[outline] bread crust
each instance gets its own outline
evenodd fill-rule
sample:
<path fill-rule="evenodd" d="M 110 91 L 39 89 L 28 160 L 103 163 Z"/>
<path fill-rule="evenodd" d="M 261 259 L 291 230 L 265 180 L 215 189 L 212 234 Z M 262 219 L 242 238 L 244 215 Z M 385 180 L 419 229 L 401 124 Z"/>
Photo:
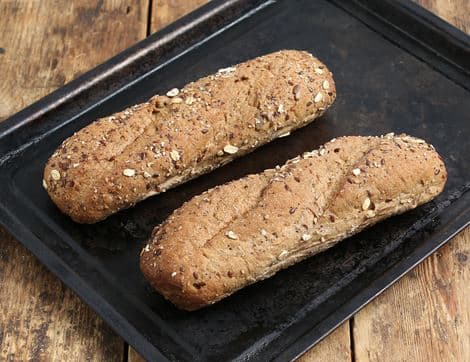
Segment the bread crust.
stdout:
<path fill-rule="evenodd" d="M 431 200 L 443 190 L 447 177 L 444 163 L 434 148 L 422 140 L 404 135 L 381 137 L 343 137 L 329 142 L 322 148 L 289 161 L 282 167 L 246 177 L 209 190 L 193 198 L 178 209 L 162 224 L 154 229 L 151 239 L 141 254 L 141 270 L 154 288 L 179 308 L 193 310 L 209 305 L 252 283 L 267 278 L 282 269 L 333 246 L 339 241 L 383 219 L 409 210 Z"/>
<path fill-rule="evenodd" d="M 81 223 L 94 223 L 141 200 L 164 191 L 220 166 L 272 140 L 307 124 L 320 115 L 333 103 L 336 95 L 335 85 L 331 73 L 324 64 L 307 52 L 292 50 L 283 50 L 248 61 L 235 66 L 219 70 L 216 74 L 205 77 L 187 85 L 181 90 L 173 89 L 163 96 L 155 96 L 147 102 L 98 120 L 79 131 L 65 141 L 48 160 L 44 171 L 43 184 L 55 204 L 75 221 Z"/>

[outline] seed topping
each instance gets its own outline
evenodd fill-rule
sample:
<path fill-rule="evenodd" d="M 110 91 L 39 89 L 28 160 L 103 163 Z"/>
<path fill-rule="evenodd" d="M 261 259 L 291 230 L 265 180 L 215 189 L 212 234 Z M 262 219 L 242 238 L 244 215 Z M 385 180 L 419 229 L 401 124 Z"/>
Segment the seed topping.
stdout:
<path fill-rule="evenodd" d="M 224 145 L 223 151 L 228 154 L 234 154 L 238 152 L 239 148 L 235 146 L 228 144 L 225 147 Z"/>
<path fill-rule="evenodd" d="M 230 73 L 235 71 L 236 69 L 236 67 L 225 67 L 227 68 L 222 68 L 218 70 L 218 73 Z"/>
<path fill-rule="evenodd" d="M 128 177 L 132 177 L 135 176 L 136 171 L 133 169 L 131 169 L 127 168 L 123 170 L 123 175 Z"/>
<path fill-rule="evenodd" d="M 171 103 L 176 104 L 182 103 L 183 101 L 184 100 L 180 97 L 174 97 L 173 99 L 172 97 Z"/>
<path fill-rule="evenodd" d="M 175 162 L 180 160 L 180 155 L 178 151 L 177 150 L 174 150 L 170 151 L 170 156 L 173 161 L 175 161 Z"/>
<path fill-rule="evenodd" d="M 301 238 L 303 241 L 307 241 L 311 239 L 313 237 L 309 234 L 303 234 Z"/>
<path fill-rule="evenodd" d="M 179 94 L 179 90 L 178 88 L 174 88 L 170 90 L 165 94 L 169 97 L 174 97 L 178 95 Z"/>
<path fill-rule="evenodd" d="M 374 217 L 375 216 L 375 212 L 372 210 L 368 210 L 366 214 L 367 217 L 370 218 Z"/>
<path fill-rule="evenodd" d="M 61 176 L 59 171 L 55 169 L 51 170 L 51 173 L 50 173 L 53 180 L 58 181 L 61 179 Z"/>
<path fill-rule="evenodd" d="M 295 100 L 299 100 L 300 98 L 300 92 L 301 90 L 299 85 L 295 85 L 293 89 L 294 98 Z"/>
<path fill-rule="evenodd" d="M 234 240 L 238 239 L 238 236 L 233 231 L 229 230 L 226 234 L 226 236 L 230 239 Z"/>

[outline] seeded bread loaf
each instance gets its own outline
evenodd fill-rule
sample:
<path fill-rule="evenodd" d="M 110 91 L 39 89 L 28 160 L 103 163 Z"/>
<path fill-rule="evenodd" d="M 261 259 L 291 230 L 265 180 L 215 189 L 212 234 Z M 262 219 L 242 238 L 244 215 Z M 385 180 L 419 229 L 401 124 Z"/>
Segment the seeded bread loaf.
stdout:
<path fill-rule="evenodd" d="M 222 165 L 268 142 L 308 123 L 323 113 L 335 99 L 335 87 L 331 72 L 316 58 L 304 51 L 285 50 L 257 58 L 235 66 L 219 70 L 216 74 L 198 80 L 187 85 L 182 90 L 172 89 L 164 96 L 155 96 L 147 102 L 98 120 L 78 132 L 66 140 L 51 157 L 45 167 L 43 185 L 56 205 L 74 220 L 81 223 L 94 223 L 145 198 L 157 194 Z"/>
<path fill-rule="evenodd" d="M 282 269 L 333 246 L 339 241 L 383 219 L 406 211 L 431 200 L 443 190 L 447 177 L 444 163 L 435 150 L 422 140 L 403 135 L 399 136 L 388 135 L 384 137 L 345 137 L 333 140 L 320 149 L 288 161 L 284 166 L 240 179 L 212 189 L 190 200 L 177 210 L 161 225 L 155 228 L 148 244 L 141 252 L 141 269 L 153 287 L 179 308 L 193 310 L 209 305 L 252 283 L 267 278 Z"/>

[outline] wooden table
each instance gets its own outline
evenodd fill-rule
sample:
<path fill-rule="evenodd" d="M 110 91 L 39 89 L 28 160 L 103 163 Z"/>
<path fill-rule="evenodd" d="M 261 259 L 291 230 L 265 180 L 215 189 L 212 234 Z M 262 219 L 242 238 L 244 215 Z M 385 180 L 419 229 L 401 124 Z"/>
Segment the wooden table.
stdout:
<path fill-rule="evenodd" d="M 4 119 L 93 67 L 205 2 L 207 0 L 82 0 L 78 1 L 56 0 L 0 0 L 0 121 Z M 468 228 L 430 257 L 302 357 L 301 361 L 470 361 L 470 228 Z M 0 227 L 0 360 L 15 361 L 80 361 L 84 360 L 105 361 L 140 361 L 140 357 L 87 306 L 44 267 L 20 244 Z M 470 0 L 418 0 L 422 5 L 466 32 L 470 32 Z"/>

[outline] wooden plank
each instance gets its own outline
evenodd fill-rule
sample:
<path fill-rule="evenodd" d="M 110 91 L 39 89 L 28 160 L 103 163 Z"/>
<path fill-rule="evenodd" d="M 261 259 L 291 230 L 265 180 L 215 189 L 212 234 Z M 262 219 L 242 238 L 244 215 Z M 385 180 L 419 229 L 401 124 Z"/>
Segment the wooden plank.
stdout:
<path fill-rule="evenodd" d="M 152 16 L 151 21 L 151 33 L 155 32 L 159 30 L 195 9 L 203 5 L 209 1 L 207 0 L 153 0 L 151 12 Z"/>
<path fill-rule="evenodd" d="M 456 27 L 467 33 L 470 33 L 470 0 L 412 0 L 414 1 L 451 24 Z"/>
<path fill-rule="evenodd" d="M 122 340 L 88 307 L 69 289 L 39 263 L 35 257 L 19 244 L 2 229 L 0 229 L 0 360 L 5 361 L 79 361 L 84 360 L 107 361 L 121 361 L 124 348 Z"/>
<path fill-rule="evenodd" d="M 84 0 L 77 2 L 52 0 L 36 1 L 10 0 L 0 2 L 0 121 L 5 118 L 122 50 L 145 36 L 146 32 L 148 3 L 137 0 Z M 124 354 L 124 343 L 98 316 L 46 269 L 24 248 L 0 228 L 0 360 L 5 361 L 80 361 L 84 360 L 105 361 L 121 361 Z"/>
<path fill-rule="evenodd" d="M 28 1 L 10 0 L 0 2 L 0 68 L 1 72 L 0 93 L 0 121 L 28 105 L 139 40 L 145 37 L 148 7 L 146 1 L 134 0 L 102 0 L 98 1 L 90 0 L 75 2 L 64 0 Z"/>
<path fill-rule="evenodd" d="M 470 361 L 470 282 L 470 228 L 468 228 L 430 257 L 375 300 L 354 317 L 353 330 L 355 354 L 358 361 Z"/>
<path fill-rule="evenodd" d="M 345 322 L 317 345 L 312 348 L 299 358 L 297 362 L 315 362 L 319 361 L 350 362 L 352 359 L 350 341 L 350 328 L 349 321 Z"/>
<path fill-rule="evenodd" d="M 128 354 L 128 362 L 145 362 L 145 359 L 137 352 L 131 347 L 129 347 Z"/>

